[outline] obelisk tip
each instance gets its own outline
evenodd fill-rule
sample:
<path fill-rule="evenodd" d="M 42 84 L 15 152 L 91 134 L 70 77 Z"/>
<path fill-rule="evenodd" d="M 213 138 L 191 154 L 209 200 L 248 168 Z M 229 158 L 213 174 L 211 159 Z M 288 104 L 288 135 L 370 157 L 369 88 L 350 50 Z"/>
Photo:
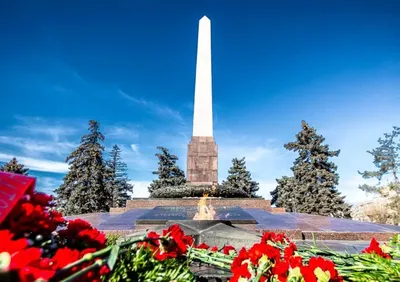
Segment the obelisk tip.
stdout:
<path fill-rule="evenodd" d="M 205 15 L 199 20 L 202 21 L 210 21 L 209 18 Z"/>

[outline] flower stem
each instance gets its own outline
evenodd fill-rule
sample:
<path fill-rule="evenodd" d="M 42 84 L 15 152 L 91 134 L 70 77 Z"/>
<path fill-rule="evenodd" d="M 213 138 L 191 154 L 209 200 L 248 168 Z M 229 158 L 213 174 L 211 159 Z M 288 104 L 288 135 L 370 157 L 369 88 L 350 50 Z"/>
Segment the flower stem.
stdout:
<path fill-rule="evenodd" d="M 61 269 L 57 272 L 57 276 L 68 271 L 74 267 L 75 267 L 83 263 L 88 262 L 96 258 L 109 254 L 113 246 L 109 246 L 105 248 L 95 252 L 86 254 L 80 259 L 68 265 Z M 145 241 L 149 241 L 159 239 L 159 238 L 152 239 L 148 239 L 144 236 L 140 238 L 139 239 L 123 243 L 119 246 L 124 247 L 131 245 L 141 242 Z M 120 253 L 123 251 L 121 249 Z"/>
<path fill-rule="evenodd" d="M 152 238 L 150 239 L 145 236 L 147 235 L 144 235 L 135 240 L 125 242 L 120 244 L 121 249 L 122 248 L 127 246 L 132 245 L 136 243 L 148 241 L 157 240 L 158 240 L 162 238 Z"/>
<path fill-rule="evenodd" d="M 220 261 L 213 261 L 212 259 L 201 257 L 193 257 L 193 259 L 198 260 L 205 263 L 216 266 L 227 269 L 230 269 L 230 265 Z"/>
<path fill-rule="evenodd" d="M 60 270 L 60 272 L 64 272 L 69 270 L 76 266 L 80 265 L 81 263 L 88 262 L 94 259 L 106 254 L 111 251 L 112 246 L 110 246 L 96 252 L 92 253 L 85 254 L 82 258 L 66 266 Z"/>
<path fill-rule="evenodd" d="M 228 258 L 227 259 L 227 255 L 222 254 L 215 252 L 208 252 L 207 250 L 203 251 L 200 251 L 195 249 L 191 249 L 191 253 L 190 254 L 193 259 L 199 258 L 200 257 L 211 260 L 215 260 L 229 264 L 232 264 L 233 260 L 234 259 Z"/>
<path fill-rule="evenodd" d="M 86 273 L 90 271 L 103 265 L 104 265 L 104 261 L 102 260 L 98 260 L 93 264 L 85 268 L 84 268 L 68 277 L 65 279 L 61 280 L 61 282 L 69 282 L 73 281 Z"/>

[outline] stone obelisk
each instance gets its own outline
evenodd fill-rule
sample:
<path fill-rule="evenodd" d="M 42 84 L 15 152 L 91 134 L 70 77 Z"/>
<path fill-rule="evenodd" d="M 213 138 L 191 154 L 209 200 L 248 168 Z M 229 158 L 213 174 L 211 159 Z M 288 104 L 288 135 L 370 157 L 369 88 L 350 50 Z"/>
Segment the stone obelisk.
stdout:
<path fill-rule="evenodd" d="M 195 90 L 194 103 L 193 132 L 192 138 L 188 146 L 187 169 L 187 181 L 192 184 L 207 184 L 209 185 L 218 183 L 218 150 L 213 135 L 212 89 L 211 45 L 211 21 L 205 16 L 199 20 L 198 40 L 196 68 Z"/>

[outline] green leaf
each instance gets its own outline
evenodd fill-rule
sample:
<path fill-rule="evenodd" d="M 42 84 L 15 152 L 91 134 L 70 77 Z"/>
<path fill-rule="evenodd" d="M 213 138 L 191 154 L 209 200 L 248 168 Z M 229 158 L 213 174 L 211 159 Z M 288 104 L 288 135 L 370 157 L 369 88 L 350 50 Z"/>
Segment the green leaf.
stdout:
<path fill-rule="evenodd" d="M 111 250 L 110 255 L 107 260 L 107 264 L 110 270 L 111 271 L 112 271 L 114 267 L 117 260 L 118 254 L 119 254 L 120 246 L 118 245 L 114 245 Z"/>

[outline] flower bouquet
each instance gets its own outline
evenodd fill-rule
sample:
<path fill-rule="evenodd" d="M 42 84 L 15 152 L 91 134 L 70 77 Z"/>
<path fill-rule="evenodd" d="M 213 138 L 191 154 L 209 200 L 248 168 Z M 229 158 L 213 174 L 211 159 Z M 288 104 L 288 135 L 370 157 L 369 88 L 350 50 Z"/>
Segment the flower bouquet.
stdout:
<path fill-rule="evenodd" d="M 259 242 L 247 249 L 243 248 L 237 251 L 232 246 L 210 247 L 205 244 L 196 245 L 192 237 L 185 235 L 179 225 L 173 225 L 159 234 L 151 231 L 146 235 L 117 243 L 112 237 L 107 238 L 104 234 L 81 219 L 67 220 L 55 209 L 52 196 L 37 192 L 32 188 L 25 191 L 23 196 L 17 201 L 0 225 L 0 281 L 113 281 L 195 281 L 196 279 L 190 268 L 191 263 L 196 262 L 232 271 L 231 281 L 288 281 L 292 282 L 365 281 L 400 281 L 400 236 L 396 236 L 382 246 L 373 238 L 369 247 L 360 254 L 350 254 L 318 249 L 314 246 L 299 247 L 283 234 L 264 233 Z"/>

